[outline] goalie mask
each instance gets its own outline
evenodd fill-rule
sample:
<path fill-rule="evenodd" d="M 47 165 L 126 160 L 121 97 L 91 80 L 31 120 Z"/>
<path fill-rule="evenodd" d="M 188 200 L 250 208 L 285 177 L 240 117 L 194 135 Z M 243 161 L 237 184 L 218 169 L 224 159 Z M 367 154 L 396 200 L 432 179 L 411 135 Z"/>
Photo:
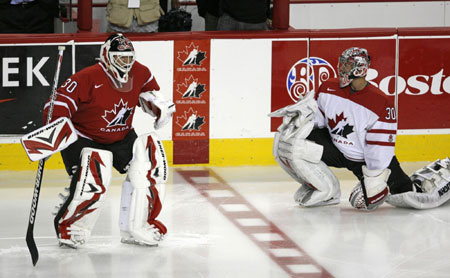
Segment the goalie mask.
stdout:
<path fill-rule="evenodd" d="M 339 78 L 339 83 L 341 88 L 345 87 L 350 84 L 352 80 L 357 78 L 366 76 L 369 68 L 371 59 L 366 49 L 356 47 L 352 47 L 347 49 L 343 52 L 339 58 L 338 64 Z"/>
<path fill-rule="evenodd" d="M 130 40 L 120 33 L 118 33 L 110 36 L 101 47 L 100 54 L 100 59 L 107 69 L 111 72 L 115 79 L 122 83 L 128 83 L 128 74 L 132 67 L 135 61 L 135 53 L 134 48 Z"/>

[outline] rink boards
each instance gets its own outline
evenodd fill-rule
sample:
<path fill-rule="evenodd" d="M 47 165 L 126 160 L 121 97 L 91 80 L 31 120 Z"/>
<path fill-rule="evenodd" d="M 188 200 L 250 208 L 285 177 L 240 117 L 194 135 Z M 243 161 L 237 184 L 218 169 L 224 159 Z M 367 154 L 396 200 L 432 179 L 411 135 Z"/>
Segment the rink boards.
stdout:
<path fill-rule="evenodd" d="M 450 38 L 446 30 L 434 29 L 430 31 L 391 29 L 353 29 L 355 30 L 311 31 L 206 34 L 192 32 L 187 36 L 155 34 L 132 37 L 136 49 L 138 61 L 148 66 L 156 77 L 164 94 L 176 103 L 177 109 L 172 122 L 158 132 L 164 143 L 170 165 L 201 164 L 222 166 L 247 165 L 268 165 L 275 164 L 272 154 L 273 135 L 279 123 L 267 116 L 271 111 L 295 102 L 302 90 L 314 90 L 327 79 L 336 77 L 335 68 L 340 51 L 351 46 L 366 47 L 372 56 L 372 64 L 368 76 L 369 81 L 396 100 L 399 128 L 396 151 L 399 161 L 427 161 L 450 155 L 450 115 L 447 111 L 450 95 L 449 63 L 446 59 L 450 46 Z M 49 96 L 54 70 L 57 45 L 65 44 L 67 48 L 59 83 L 63 82 L 74 72 L 93 63 L 103 37 L 83 35 L 62 35 L 44 43 L 37 38 L 19 38 L 15 43 L 12 37 L 10 43 L 0 40 L 2 69 L 0 93 L 0 118 L 4 124 L 0 125 L 0 170 L 17 170 L 36 169 L 35 165 L 29 162 L 18 140 L 20 136 L 40 126 L 40 106 Z M 138 135 L 152 131 L 151 118 L 137 110 L 134 121 Z M 45 166 L 51 168 L 62 168 L 60 156 L 56 154 Z M 188 126 L 188 118 L 196 118 L 195 124 Z M 189 62 L 190 54 L 195 54 L 195 58 Z M 189 93 L 195 84 L 195 93 Z"/>

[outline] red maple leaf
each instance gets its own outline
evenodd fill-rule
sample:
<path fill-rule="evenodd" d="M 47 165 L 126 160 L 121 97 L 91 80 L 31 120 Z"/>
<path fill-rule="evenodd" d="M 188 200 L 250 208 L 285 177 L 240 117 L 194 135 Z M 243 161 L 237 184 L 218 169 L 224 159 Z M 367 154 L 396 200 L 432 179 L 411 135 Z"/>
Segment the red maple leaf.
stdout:
<path fill-rule="evenodd" d="M 333 130 L 337 125 L 337 124 L 343 120 L 346 121 L 347 119 L 346 117 L 345 119 L 343 112 L 340 114 L 335 116 L 336 120 L 330 119 L 328 117 L 328 124 L 331 130 Z"/>

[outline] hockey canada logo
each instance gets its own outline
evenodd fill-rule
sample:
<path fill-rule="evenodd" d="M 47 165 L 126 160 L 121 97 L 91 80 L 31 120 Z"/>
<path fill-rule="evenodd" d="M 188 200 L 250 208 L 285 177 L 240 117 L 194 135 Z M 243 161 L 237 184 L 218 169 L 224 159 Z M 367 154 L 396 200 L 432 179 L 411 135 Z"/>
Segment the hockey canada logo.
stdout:
<path fill-rule="evenodd" d="M 106 110 L 104 115 L 102 118 L 108 123 L 107 128 L 118 126 L 126 126 L 128 118 L 131 116 L 133 108 L 128 108 L 128 102 L 124 103 L 122 98 L 119 103 L 120 104 L 114 104 L 114 108 L 112 110 L 108 111 Z"/>
<path fill-rule="evenodd" d="M 198 115 L 197 111 L 194 111 L 191 106 L 188 111 L 185 111 L 183 116 L 177 117 L 176 124 L 182 128 L 180 129 L 184 131 L 187 130 L 196 131 L 200 130 L 202 125 L 205 124 L 205 117 L 202 117 Z"/>
<path fill-rule="evenodd" d="M 341 114 L 337 115 L 336 114 L 335 120 L 333 119 L 328 119 L 328 124 L 330 128 L 332 134 L 338 135 L 342 137 L 347 139 L 347 136 L 352 133 L 353 133 L 353 126 L 348 123 L 347 124 L 347 119 L 342 112 Z"/>
<path fill-rule="evenodd" d="M 309 91 L 314 91 L 324 82 L 330 78 L 336 78 L 337 76 L 336 72 L 333 66 L 327 61 L 321 58 L 315 57 L 304 58 L 295 63 L 291 68 L 288 74 L 286 81 L 286 88 L 291 99 L 296 102 L 302 97 Z"/>
<path fill-rule="evenodd" d="M 200 66 L 202 61 L 206 58 L 206 52 L 202 51 L 199 50 L 199 46 L 197 46 L 193 43 L 192 43 L 188 46 L 184 48 L 186 49 L 182 51 L 178 51 L 178 55 L 177 59 L 183 62 L 183 66 L 188 66 L 192 65 L 196 66 Z"/>
<path fill-rule="evenodd" d="M 194 78 L 192 75 L 187 79 L 185 79 L 185 82 L 177 85 L 177 92 L 181 94 L 183 99 L 188 98 L 200 98 L 202 93 L 206 91 L 205 88 L 206 84 L 201 84 L 198 82 L 198 78 Z"/>

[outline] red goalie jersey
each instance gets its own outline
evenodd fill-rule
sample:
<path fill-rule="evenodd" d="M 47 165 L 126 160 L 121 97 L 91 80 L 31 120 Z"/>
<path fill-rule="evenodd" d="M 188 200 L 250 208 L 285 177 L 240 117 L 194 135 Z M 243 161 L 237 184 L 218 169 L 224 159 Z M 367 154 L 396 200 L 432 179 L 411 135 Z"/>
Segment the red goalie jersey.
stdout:
<path fill-rule="evenodd" d="M 159 90 L 159 85 L 148 68 L 136 61 L 133 66 L 129 74 L 129 80 L 118 89 L 114 84 L 118 83 L 108 72 L 101 62 L 80 71 L 68 78 L 57 90 L 56 99 L 54 103 L 54 110 L 52 116 L 52 121 L 60 117 L 66 117 L 70 118 L 79 136 L 104 144 L 110 144 L 122 140 L 132 128 L 132 123 L 139 96 L 142 92 Z M 50 102 L 46 102 L 44 109 L 44 119 L 46 119 Z"/>
<path fill-rule="evenodd" d="M 365 162 L 369 169 L 384 169 L 388 167 L 394 155 L 397 126 L 393 101 L 381 91 L 370 84 L 361 91 L 351 92 L 350 85 L 340 89 L 338 79 L 330 79 L 321 85 L 316 96 L 318 104 L 319 110 L 316 114 L 315 121 L 315 125 L 320 128 L 327 127 L 334 144 L 349 160 Z"/>

